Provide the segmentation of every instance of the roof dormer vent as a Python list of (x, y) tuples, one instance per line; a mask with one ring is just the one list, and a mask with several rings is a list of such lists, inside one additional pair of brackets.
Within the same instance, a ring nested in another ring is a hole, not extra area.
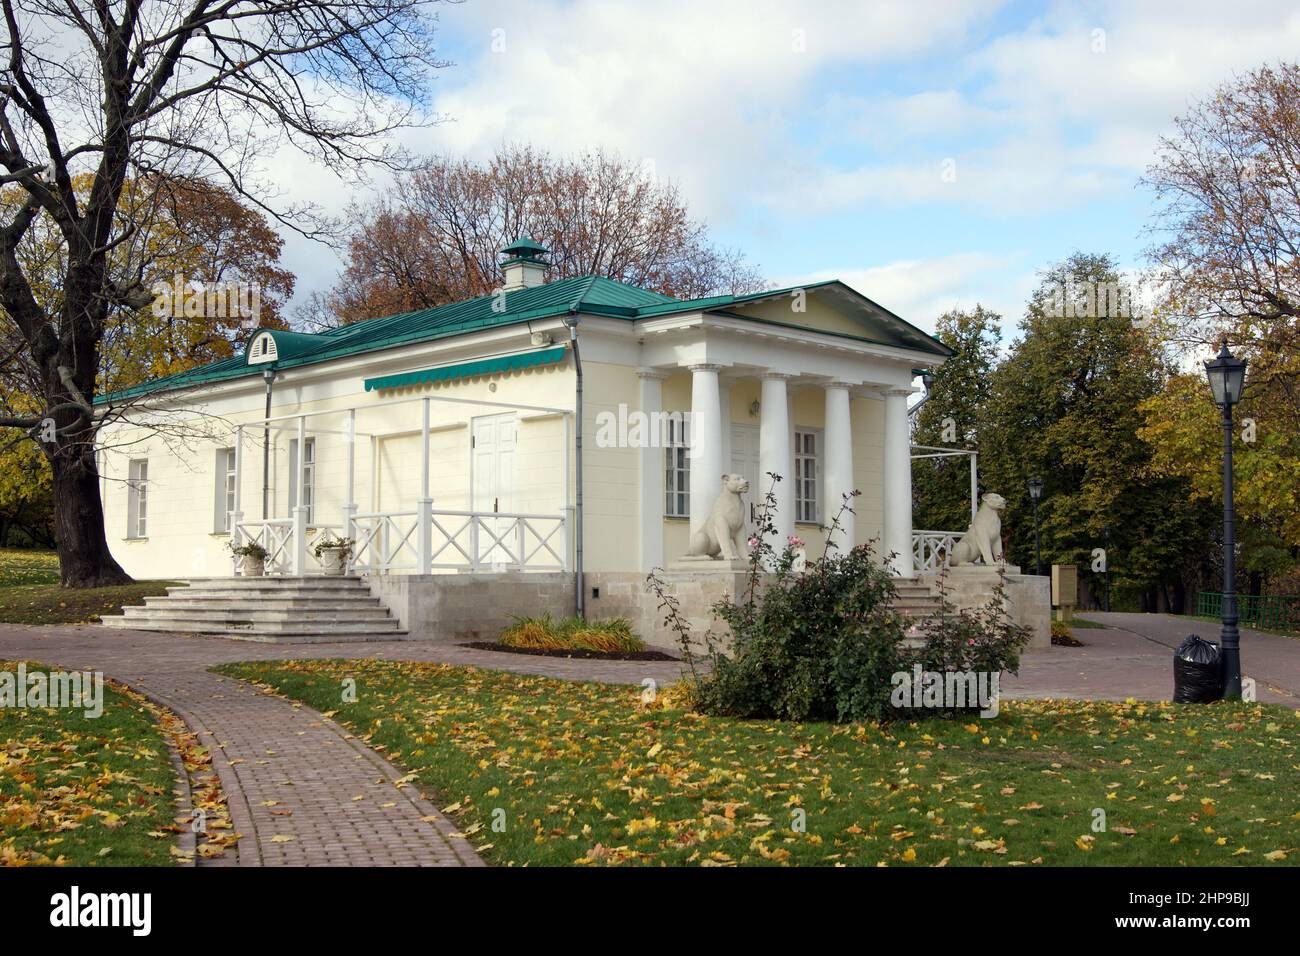
[(507, 257), (500, 263), (504, 276), (503, 290), (507, 292), (539, 286), (545, 283), (547, 264), (542, 258), (548, 252), (545, 248), (530, 238), (523, 237), (500, 250), (501, 254)]

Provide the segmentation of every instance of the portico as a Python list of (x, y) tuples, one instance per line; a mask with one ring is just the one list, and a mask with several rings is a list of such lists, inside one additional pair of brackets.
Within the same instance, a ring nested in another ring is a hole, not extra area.
[[(792, 534), (807, 542), (810, 553), (818, 553), (827, 539), (843, 550), (876, 537), (880, 555), (896, 552), (895, 574), (911, 574), (911, 471), (907, 399), (912, 387), (837, 375), (759, 368), (737, 363), (688, 361), (669, 366), (638, 368), (640, 406), (646, 413), (682, 412), (686, 434), (665, 436), (662, 447), (640, 448), (638, 466), (641, 513), (640, 567), (646, 572), (682, 555), (689, 536), (717, 497), (723, 473), (741, 474), (751, 482), (746, 504), (759, 505), (770, 491), (774, 498), (775, 547), (780, 548)], [(851, 510), (840, 509), (847, 496)], [(782, 476), (773, 484), (770, 474)]]

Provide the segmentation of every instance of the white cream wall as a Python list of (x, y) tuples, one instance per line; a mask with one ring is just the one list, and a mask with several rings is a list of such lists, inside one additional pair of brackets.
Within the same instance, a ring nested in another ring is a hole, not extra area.
[(584, 360), (584, 568), (594, 571), (637, 571), (639, 567), (640, 510), (639, 503), (639, 448), (600, 447), (597, 440), (598, 418), (603, 411), (617, 416), (620, 402), (633, 412), (640, 408), (639, 385), (635, 366)]

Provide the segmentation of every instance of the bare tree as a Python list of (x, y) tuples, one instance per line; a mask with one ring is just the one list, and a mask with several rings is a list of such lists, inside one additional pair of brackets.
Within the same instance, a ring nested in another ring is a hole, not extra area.
[[(81, 588), (130, 580), (108, 551), (94, 450), (98, 430), (130, 409), (93, 404), (101, 342), (113, 310), (146, 306), (154, 298), (137, 269), (121, 266), (112, 253), (148, 225), (152, 198), (122, 214), (123, 190), (128, 181), (212, 180), (292, 230), (318, 237), (321, 220), (310, 207), (281, 205), (258, 175), (260, 163), (272, 150), (295, 148), (341, 173), (358, 173), (370, 164), (401, 168), (405, 158), (390, 145), (389, 133), (426, 122), (427, 80), (440, 63), (434, 55), (431, 0), (2, 0), (6, 54), (0, 72), (0, 182), (18, 184), (29, 198), (0, 228), (0, 305), (39, 376), (36, 411), (0, 416), (0, 426), (15, 428), (38, 442), (51, 465), (62, 584)], [(59, 230), (66, 260), (57, 311), (44, 306), (35, 294), (16, 251), (37, 217), (49, 217)], [(88, 195), (79, 203), (73, 181), (80, 172), (94, 175)]]
[(511, 241), (527, 235), (549, 249), (553, 278), (601, 275), (677, 297), (758, 291), (765, 286), (761, 277), (738, 253), (711, 245), (704, 224), (692, 218), (674, 184), (655, 179), (646, 168), (624, 158), (600, 152), (563, 160), (529, 147), (507, 147), (484, 164), (441, 157), (429, 159), (416, 170), (400, 177), (396, 188), (352, 210), (347, 220), (354, 225), (343, 239), (348, 262), (334, 290), (312, 298), (306, 318), (324, 326), (435, 306), (489, 293), (501, 283), (497, 252)]
[(1300, 409), (1300, 65), (1284, 63), (1260, 68), (1224, 86), (1176, 121), (1177, 134), (1161, 140), (1160, 155), (1144, 180), (1156, 193), (1161, 205), (1155, 228), (1161, 239), (1151, 253), (1167, 295), (1165, 310), (1175, 339), (1185, 345), (1209, 345), (1227, 333), (1252, 357), (1254, 387), (1274, 386)]

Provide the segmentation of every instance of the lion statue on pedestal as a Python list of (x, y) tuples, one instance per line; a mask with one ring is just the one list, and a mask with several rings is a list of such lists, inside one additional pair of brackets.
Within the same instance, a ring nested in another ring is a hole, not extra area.
[(949, 558), (949, 566), (972, 564), (979, 560), (990, 566), (1003, 563), (1003, 548), (1001, 534), (1001, 513), (1006, 507), (1005, 498), (995, 493), (985, 493), (977, 512), (966, 532), (953, 548)]

